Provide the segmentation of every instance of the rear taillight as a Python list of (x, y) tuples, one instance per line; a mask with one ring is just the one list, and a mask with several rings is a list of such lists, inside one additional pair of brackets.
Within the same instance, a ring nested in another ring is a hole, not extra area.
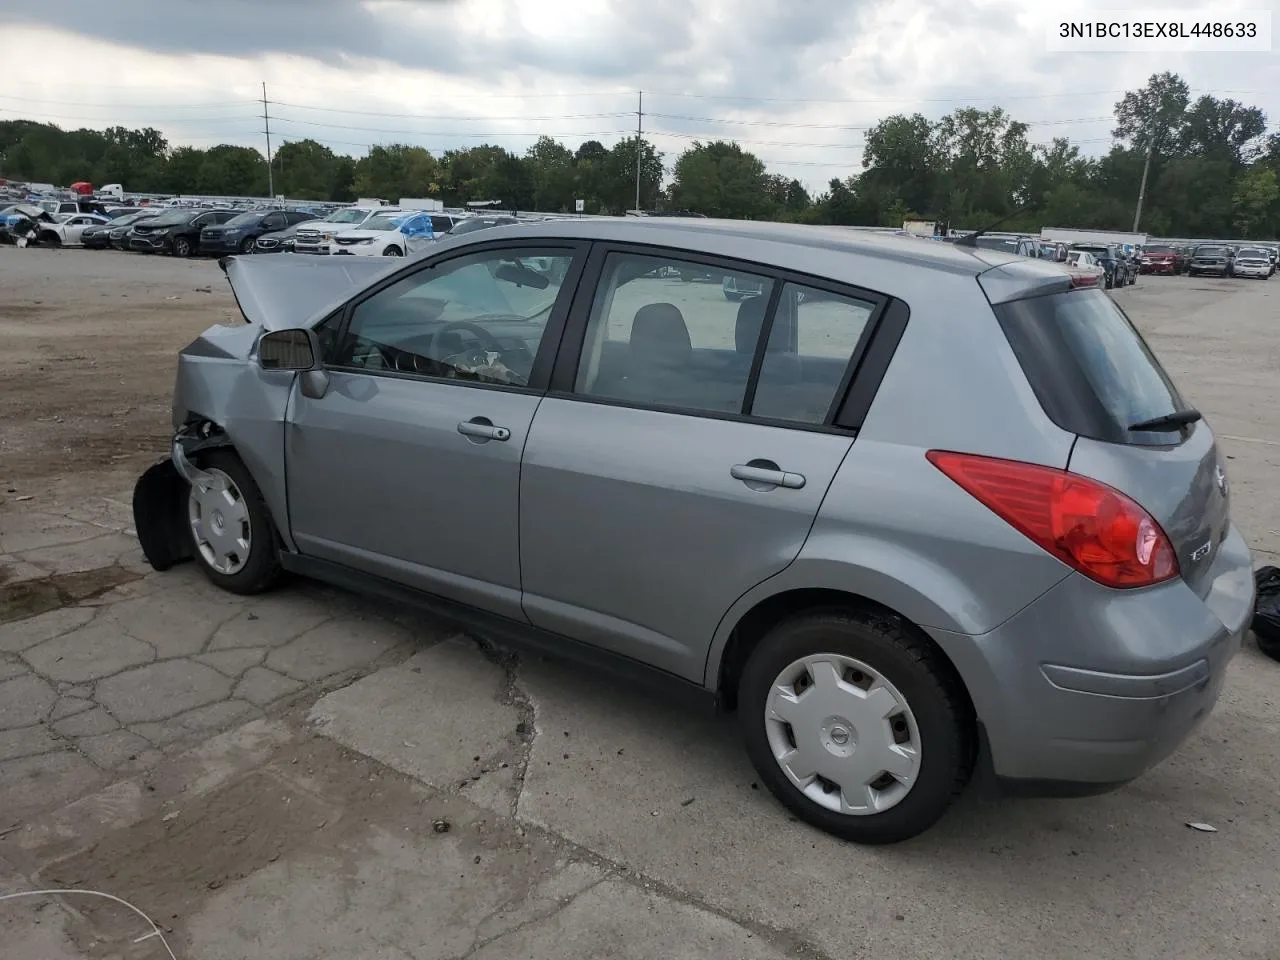
[(928, 460), (972, 496), (1042, 548), (1097, 582), (1116, 589), (1147, 586), (1175, 577), (1179, 571), (1174, 548), (1159, 524), (1136, 502), (1115, 489), (1090, 478), (1039, 465), (975, 455), (934, 450), (927, 453)]

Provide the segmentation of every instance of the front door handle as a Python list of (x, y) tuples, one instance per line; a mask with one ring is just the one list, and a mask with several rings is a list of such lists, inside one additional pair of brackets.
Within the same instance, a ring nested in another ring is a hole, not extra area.
[(781, 470), (774, 467), (765, 467), (752, 464), (742, 464), (731, 467), (731, 476), (750, 485), (754, 484), (758, 485), (799, 489), (805, 486), (806, 478), (800, 474)]
[(482, 441), (490, 440), (505, 441), (512, 435), (508, 428), (494, 425), (485, 418), (478, 417), (468, 421), (460, 422), (457, 426), (458, 432), (467, 437)]

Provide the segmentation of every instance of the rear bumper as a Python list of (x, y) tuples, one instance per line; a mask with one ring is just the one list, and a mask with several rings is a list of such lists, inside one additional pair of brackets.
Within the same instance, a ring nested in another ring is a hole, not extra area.
[(1254, 609), (1252, 558), (1239, 532), (1233, 526), (1214, 560), (1212, 587), (1203, 599), (1181, 579), (1138, 591), (1110, 591), (1075, 573), (999, 627), (979, 637), (929, 631), (955, 663), (970, 692), (987, 741), (991, 771), (1006, 790), (1025, 793), (1082, 794), (1100, 792), (1133, 779), (1171, 754), (1210, 713), (1218, 698), (1229, 661), (1240, 648)]

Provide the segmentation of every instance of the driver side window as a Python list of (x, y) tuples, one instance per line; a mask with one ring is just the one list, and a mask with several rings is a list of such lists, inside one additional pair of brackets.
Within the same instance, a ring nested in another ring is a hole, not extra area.
[(522, 248), (464, 255), (414, 272), (355, 305), (346, 332), (334, 352), (333, 366), (372, 372), (386, 371), (475, 382), (514, 385), (527, 385), (550, 316), (573, 258), (571, 250)]

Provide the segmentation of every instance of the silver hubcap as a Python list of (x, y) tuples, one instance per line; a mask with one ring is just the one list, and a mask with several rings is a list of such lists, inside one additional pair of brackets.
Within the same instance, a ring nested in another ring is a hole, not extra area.
[(189, 492), (188, 509), (189, 522), (195, 545), (206, 564), (218, 573), (229, 575), (239, 572), (248, 560), (251, 544), (251, 528), (249, 514), (242, 494), (228, 475), (216, 468), (206, 471), (211, 478), (210, 482), (193, 484)]
[(765, 709), (766, 734), (774, 756), (787, 778), (810, 799), (833, 812), (851, 815), (878, 814), (900, 803), (912, 788), (919, 774), (921, 753), (918, 726), (905, 698), (889, 681), (860, 660), (833, 654), (816, 654), (791, 663), (774, 681)]

